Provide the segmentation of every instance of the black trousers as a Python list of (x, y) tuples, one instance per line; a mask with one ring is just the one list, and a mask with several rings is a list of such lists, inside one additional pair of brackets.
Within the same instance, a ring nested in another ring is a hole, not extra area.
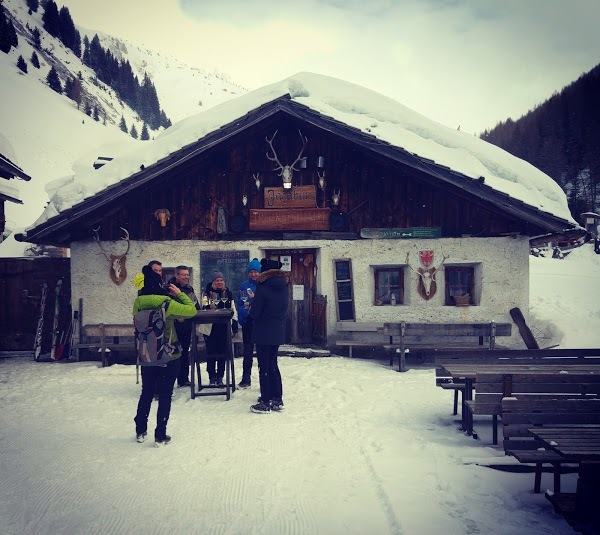
[(189, 353), (191, 340), (192, 326), (191, 322), (187, 322), (180, 323), (176, 321), (175, 323), (178, 339), (182, 347), (182, 354), (180, 360), (180, 367), (177, 379), (178, 385), (180, 386), (189, 382)]
[(210, 336), (204, 335), (206, 350), (206, 368), (209, 379), (214, 379), (218, 378), (223, 379), (225, 371), (225, 359), (223, 358), (216, 359), (211, 357), (211, 355), (225, 355), (227, 352), (227, 337), (226, 330), (230, 326), (223, 324), (213, 324)]
[(242, 382), (251, 382), (251, 372), (253, 363), (254, 343), (252, 342), (253, 322), (249, 317), (247, 321), (242, 327), (243, 355)]
[(152, 402), (156, 392), (158, 395), (158, 400), (157, 423), (155, 431), (155, 440), (163, 440), (166, 435), (166, 428), (170, 413), (173, 389), (175, 381), (179, 371), (180, 362), (180, 358), (169, 361), (166, 366), (141, 366), (142, 386), (142, 390), (138, 404), (136, 415), (134, 419), (136, 426), (136, 433), (139, 434), (147, 432), (148, 420)]
[(259, 371), (261, 398), (264, 402), (268, 402), (272, 400), (282, 401), (282, 380), (277, 361), (278, 349), (279, 345), (261, 345), (257, 344), (257, 356)]

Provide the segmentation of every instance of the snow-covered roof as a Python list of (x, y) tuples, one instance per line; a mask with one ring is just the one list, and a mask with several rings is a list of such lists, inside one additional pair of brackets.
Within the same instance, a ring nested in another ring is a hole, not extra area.
[(174, 153), (192, 145), (211, 133), (238, 120), (254, 110), (275, 100), (287, 98), (315, 112), (372, 136), (395, 147), (476, 180), (484, 176), (485, 185), (527, 205), (561, 219), (571, 225), (578, 225), (568, 210), (566, 195), (553, 179), (530, 164), (472, 135), (448, 128), (413, 111), (396, 101), (370, 90), (335, 78), (304, 72), (246, 94), (176, 123), (151, 141), (137, 147), (133, 151), (118, 156), (98, 170), (90, 166), (78, 170), (72, 181), (67, 181), (55, 192), (43, 214), (28, 230), (33, 229), (101, 192), (164, 160)]

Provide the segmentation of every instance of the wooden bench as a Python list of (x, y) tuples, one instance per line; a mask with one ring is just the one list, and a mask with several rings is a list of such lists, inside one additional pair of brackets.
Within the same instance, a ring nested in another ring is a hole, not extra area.
[(99, 349), (101, 356), (103, 367), (108, 366), (111, 362), (109, 351), (122, 351), (135, 352), (134, 331), (133, 323), (127, 324), (87, 324), (82, 327), (80, 335), (80, 340), (73, 343), (77, 361), (80, 359), (80, 349)]
[[(545, 375), (483, 373), (478, 373), (476, 381), (476, 392), (474, 400), (465, 401), (466, 409), (472, 414), (467, 420), (470, 426), (467, 430), (468, 434), (477, 439), (477, 433), (473, 432), (473, 415), (491, 415), (493, 420), (493, 444), (498, 444), (498, 419), (502, 411), (502, 398), (516, 396), (520, 399), (552, 399), (556, 400), (589, 397), (600, 399), (600, 375), (562, 373)], [(569, 362), (563, 365), (568, 370)]]
[[(383, 337), (379, 334), (379, 330), (383, 327), (383, 323), (367, 322), (337, 322), (335, 330), (339, 333), (344, 333), (345, 338), (342, 338), (335, 341), (336, 346), (348, 347), (349, 358), (353, 358), (353, 347), (382, 347), (387, 340), (389, 343), (389, 337)], [(356, 336), (361, 336), (360, 340), (355, 339)]]
[[(421, 323), (399, 322), (401, 323), (385, 323), (381, 332), (385, 335), (390, 337), (390, 343), (383, 345), (384, 349), (390, 351), (390, 366), (393, 366), (394, 353), (399, 354), (398, 371), (405, 371), (405, 360), (407, 351), (420, 355), (431, 354), (432, 350), (451, 347), (463, 349), (482, 347), (486, 341), (488, 350), (494, 349), (496, 344), (496, 336), (510, 336), (512, 331), (512, 323)], [(391, 338), (399, 338), (398, 343), (392, 343)]]
[(541, 477), (544, 464), (551, 464), (554, 477), (554, 493), (560, 493), (560, 473), (572, 472), (577, 470), (563, 466), (575, 464), (558, 453), (544, 449), (544, 443), (530, 435), (529, 428), (543, 426), (565, 426), (577, 424), (600, 425), (600, 399), (543, 399), (520, 396), (503, 398), (501, 403), (502, 411), (501, 415), (503, 426), (503, 446), (506, 454), (514, 456), (521, 463), (535, 465), (534, 492), (539, 493), (541, 486)]
[(492, 350), (481, 346), (477, 348), (467, 348), (459, 350), (453, 349), (433, 349), (432, 351), (435, 356), (436, 374), (436, 386), (454, 391), (454, 408), (453, 415), (457, 415), (458, 401), (458, 393), (462, 394), (464, 400), (465, 380), (453, 378), (443, 366), (444, 362), (451, 363), (501, 363), (509, 360), (517, 362), (535, 361), (539, 359), (548, 359), (548, 362), (559, 364), (586, 363), (595, 363), (600, 364), (600, 348), (584, 349), (547, 349), (531, 350), (525, 349), (515, 350), (505, 348)]

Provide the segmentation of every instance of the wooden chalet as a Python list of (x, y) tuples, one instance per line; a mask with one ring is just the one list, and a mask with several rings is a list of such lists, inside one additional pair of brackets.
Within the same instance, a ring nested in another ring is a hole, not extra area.
[[(72, 295), (85, 301), (84, 323), (124, 323), (130, 321), (130, 307), (136, 294), (131, 279), (149, 259), (160, 259), (167, 268), (184, 263), (192, 268), (192, 283), (199, 292), (215, 267), (223, 271), (232, 290), (245, 278), (247, 262), (254, 257), (279, 258), (291, 275), (289, 342), (298, 344), (335, 339), (338, 321), (394, 322), (401, 318), (416, 321), (510, 321), (509, 310), (516, 306), (528, 311), (528, 237), (575, 227), (576, 223), (562, 214), (554, 215), (496, 189), (483, 177), (474, 177), (383, 139), (374, 120), (362, 129), (305, 101), (289, 90), (235, 115), (236, 100), (221, 105), (228, 120), (214, 129), (205, 129), (192, 141), (165, 153), (162, 147), (156, 162), (141, 158), (134, 171), (78, 203), (48, 212), (48, 216), (20, 237), (25, 241), (71, 247)], [(118, 285), (109, 275), (108, 251), (118, 258), (126, 250), (127, 281)], [(89, 174), (101, 181), (117, 161), (109, 162)], [(93, 241), (95, 228), (101, 248)]]

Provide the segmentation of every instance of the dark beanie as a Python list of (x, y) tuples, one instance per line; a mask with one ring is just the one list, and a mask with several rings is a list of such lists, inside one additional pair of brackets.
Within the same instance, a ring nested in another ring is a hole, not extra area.
[(142, 289), (141, 294), (146, 295), (168, 295), (168, 291), (163, 288), (163, 281), (161, 275), (153, 271), (151, 265), (147, 265), (142, 268), (142, 272), (144, 276), (144, 285)]
[(260, 271), (263, 272), (274, 269), (279, 269), (283, 266), (281, 262), (263, 258), (260, 262), (261, 267)]

